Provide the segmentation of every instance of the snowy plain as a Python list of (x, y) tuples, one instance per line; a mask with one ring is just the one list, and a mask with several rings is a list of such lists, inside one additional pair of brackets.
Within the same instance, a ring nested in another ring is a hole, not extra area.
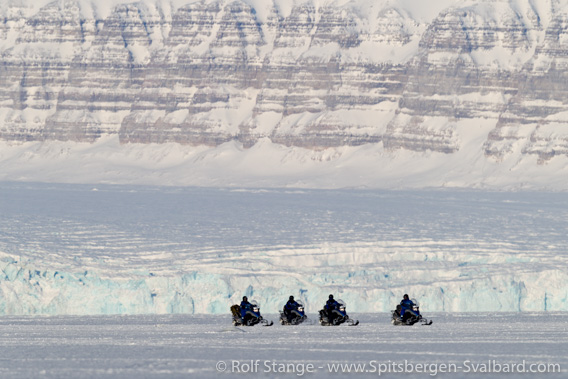
[(389, 314), (351, 314), (362, 322), (358, 327), (325, 327), (313, 325), (235, 328), (230, 326), (230, 316), (180, 315), (97, 316), (61, 316), (39, 317), (5, 316), (0, 318), (0, 377), (5, 378), (94, 378), (142, 378), (272, 377), (285, 378), (303, 377), (312, 378), (345, 377), (359, 378), (384, 377), (426, 378), (430, 377), (473, 378), (565, 378), (567, 371), (568, 317), (566, 313), (544, 313), (512, 313), (432, 314), (435, 323), (431, 326), (395, 327), (389, 323)]

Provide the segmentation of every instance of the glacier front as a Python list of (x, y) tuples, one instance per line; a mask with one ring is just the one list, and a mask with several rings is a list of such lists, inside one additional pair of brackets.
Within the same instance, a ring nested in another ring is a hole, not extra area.
[(423, 311), (568, 311), (567, 267), (566, 262), (568, 199), (567, 193), (522, 192), (513, 193), (454, 190), (419, 191), (246, 189), (68, 185), (0, 183), (0, 314), (17, 315), (192, 313), (228, 314), (229, 306), (245, 295), (260, 302), (264, 313), (276, 313), (291, 294), (305, 302), (309, 314), (317, 313), (330, 292), (347, 302), (350, 312), (388, 312), (406, 292), (421, 301)]

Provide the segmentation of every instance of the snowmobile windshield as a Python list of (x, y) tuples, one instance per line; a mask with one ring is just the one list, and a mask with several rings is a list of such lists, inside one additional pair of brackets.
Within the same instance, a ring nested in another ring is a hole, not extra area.
[(337, 300), (336, 300), (339, 305), (338, 307), (341, 311), (345, 311), (346, 305), (346, 304), (343, 300), (339, 299)]
[(251, 307), (253, 312), (258, 313), (260, 312), (260, 306), (257, 301), (253, 300), (251, 302), (250, 300)]
[(414, 298), (410, 300), (413, 302), (414, 306), (414, 307), (418, 307), (420, 306), (419, 302), (415, 299)]
[(299, 301), (297, 301), (298, 306), (297, 309), (301, 311), (304, 311), (305, 308), (303, 303)]

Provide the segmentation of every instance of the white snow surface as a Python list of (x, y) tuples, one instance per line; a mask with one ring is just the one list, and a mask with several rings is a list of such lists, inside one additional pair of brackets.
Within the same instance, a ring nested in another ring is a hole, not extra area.
[(291, 294), (304, 302), (311, 313), (317, 312), (331, 293), (346, 301), (351, 312), (389, 312), (405, 292), (421, 301), (423, 312), (568, 311), (568, 268), (566, 264), (568, 240), (568, 194), (564, 192), (494, 192), (467, 190), (360, 190), (258, 189), (49, 184), (0, 182), (0, 315), (175, 314), (228, 314), (230, 305), (239, 302), (243, 294), (260, 302), (265, 313), (276, 313)]
[(35, 317), (9, 316), (0, 318), (0, 377), (5, 378), (98, 378), (102, 377), (123, 378), (187, 378), (298, 377), (321, 378), (337, 377), (366, 378), (425, 378), (440, 377), (463, 378), (565, 378), (568, 366), (568, 358), (565, 353), (568, 342), (567, 313), (529, 313), (433, 314), (434, 324), (430, 326), (396, 327), (389, 324), (389, 314), (351, 314), (362, 322), (358, 327), (325, 327), (313, 325), (236, 328), (231, 326), (228, 316), (190, 316), (186, 315), (130, 316)]
[[(541, 165), (536, 155), (510, 155), (499, 161), (487, 159), (482, 148), (488, 134), (494, 126), (493, 122), (485, 120), (463, 120), (455, 125), (456, 131), (467, 144), (461, 146), (458, 152), (452, 154), (403, 150), (387, 151), (382, 143), (352, 147), (348, 146), (315, 151), (298, 147), (288, 147), (273, 143), (266, 137), (247, 150), (237, 141), (228, 142), (214, 148), (205, 146), (194, 147), (172, 143), (162, 144), (120, 144), (116, 135), (107, 135), (92, 143), (61, 142), (57, 141), (19, 143), (0, 141), (0, 181), (68, 183), (93, 183), (176, 186), (272, 188), (323, 188), (327, 189), (358, 188), (405, 189), (420, 188), (467, 188), (514, 191), (525, 190), (568, 191), (568, 157), (560, 155)], [(439, 129), (448, 128), (447, 123), (441, 119)]]

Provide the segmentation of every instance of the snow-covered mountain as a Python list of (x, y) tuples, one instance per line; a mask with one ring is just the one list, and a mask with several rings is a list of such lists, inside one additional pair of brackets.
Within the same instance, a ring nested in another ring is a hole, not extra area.
[(216, 185), (281, 185), (339, 187), (347, 185), (381, 187), (449, 186), (566, 189), (562, 176), (568, 172), (568, 113), (564, 111), (568, 86), (568, 2), (564, 0), (351, 0), (200, 0), (145, 0), (134, 2), (115, 0), (6, 0), (0, 6), (0, 180), (87, 181)]

